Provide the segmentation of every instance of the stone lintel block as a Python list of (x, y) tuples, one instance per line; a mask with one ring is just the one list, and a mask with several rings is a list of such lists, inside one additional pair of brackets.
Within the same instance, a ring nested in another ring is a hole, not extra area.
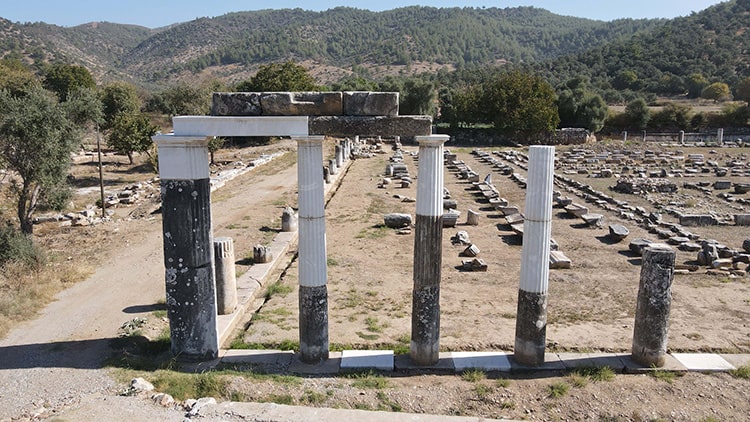
[(260, 102), (263, 116), (298, 116), (302, 115), (317, 116), (335, 116), (343, 114), (343, 109), (342, 92), (263, 92), (260, 97)]
[(343, 114), (349, 116), (397, 116), (399, 111), (399, 92), (378, 92), (356, 91), (347, 91), (343, 93)]
[(405, 137), (430, 135), (432, 131), (432, 116), (321, 116), (309, 118), (309, 134), (314, 135), (343, 136), (400, 136)]
[(211, 116), (260, 116), (262, 113), (260, 98), (261, 93), (255, 92), (214, 92), (212, 96), (212, 101)]
[(320, 115), (343, 115), (343, 94), (339, 92), (217, 92), (213, 94), (211, 114), (215, 116), (297, 116)]
[(173, 117), (174, 136), (202, 136), (206, 137), (213, 136), (308, 136), (308, 116), (302, 116), (182, 116)]

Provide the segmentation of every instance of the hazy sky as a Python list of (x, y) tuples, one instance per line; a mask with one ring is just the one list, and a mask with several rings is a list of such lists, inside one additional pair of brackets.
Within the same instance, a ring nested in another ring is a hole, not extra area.
[(458, 0), (407, 1), (383, 0), (377, 2), (357, 0), (340, 1), (332, 0), (295, 1), (289, 0), (277, 0), (270, 2), (231, 0), (3, 0), (0, 10), (0, 16), (14, 22), (43, 22), (65, 26), (73, 26), (94, 21), (104, 21), (126, 24), (135, 24), (153, 28), (203, 17), (216, 17), (230, 12), (265, 9), (298, 8), (319, 11), (341, 6), (346, 6), (377, 11), (392, 9), (409, 5), (419, 5), (439, 7), (498, 7), (535, 6), (558, 14), (602, 20), (611, 20), (619, 18), (669, 18), (688, 15), (693, 11), (697, 12), (720, 2), (715, 0), (635, 0), (623, 1), (577, 0), (490, 1)]

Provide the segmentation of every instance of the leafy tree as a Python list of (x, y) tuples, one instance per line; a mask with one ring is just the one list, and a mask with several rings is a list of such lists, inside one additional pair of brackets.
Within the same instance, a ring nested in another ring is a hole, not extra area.
[(745, 77), (747, 78), (742, 79), (737, 86), (735, 98), (739, 100), (744, 101), (747, 103), (750, 103), (750, 77)]
[(316, 84), (314, 79), (302, 65), (297, 64), (292, 61), (288, 61), (283, 63), (273, 63), (261, 66), (256, 74), (248, 81), (242, 82), (235, 87), (236, 91), (249, 92), (308, 91), (318, 91), (322, 88)]
[(690, 106), (670, 102), (659, 111), (653, 113), (649, 121), (648, 126), (657, 129), (682, 130), (687, 130), (691, 127), (692, 109)]
[(211, 97), (211, 91), (208, 86), (191, 85), (184, 82), (180, 82), (160, 92), (153, 95), (146, 104), (146, 111), (158, 111), (169, 116), (184, 115), (204, 115), (208, 113), (210, 107)]
[(481, 105), (487, 112), (497, 132), (523, 142), (531, 143), (537, 140), (542, 134), (554, 132), (559, 122), (559, 118), (556, 105), (556, 98), (553, 88), (543, 79), (539, 76), (518, 71), (503, 73), (485, 85)]
[(0, 90), (7, 90), (11, 96), (21, 96), (31, 89), (37, 87), (41, 86), (39, 81), (31, 69), (19, 60), (0, 59)]
[(103, 129), (111, 129), (117, 116), (121, 114), (134, 114), (139, 112), (141, 107), (141, 101), (134, 85), (124, 82), (114, 82), (105, 86), (102, 93), (102, 101), (104, 116), (104, 120)]
[(400, 93), (399, 106), (399, 113), (406, 115), (432, 115), (435, 111), (435, 102), (437, 94), (434, 83), (417, 78), (410, 78), (403, 84), (403, 89)]
[(625, 123), (628, 127), (642, 130), (646, 128), (651, 117), (651, 112), (645, 100), (641, 98), (639, 98), (629, 102), (624, 111)]
[(225, 144), (226, 140), (220, 137), (211, 137), (209, 140), (207, 145), (210, 156), (210, 164), (215, 164), (215, 153)]
[(729, 87), (726, 83), (720, 82), (716, 82), (707, 86), (701, 93), (701, 97), (707, 99), (714, 100), (714, 102), (724, 101), (731, 99), (731, 93)]
[(17, 213), (22, 233), (33, 234), (32, 216), (39, 205), (45, 203), (54, 208), (62, 208), (69, 193), (65, 185), (66, 177), (71, 161), (70, 154), (78, 144), (80, 138), (67, 112), (66, 107), (58, 102), (54, 95), (41, 88), (32, 88), (25, 96), (13, 96), (7, 91), (0, 91), (0, 154), (8, 167), (19, 175), (20, 183), (12, 186), (17, 198)]
[(139, 153), (148, 152), (152, 142), (152, 136), (156, 134), (158, 128), (150, 122), (147, 116), (141, 113), (119, 113), (115, 118), (108, 139), (108, 145), (120, 153), (127, 155), (130, 164), (133, 165), (133, 154), (137, 152)]
[(696, 98), (700, 97), (702, 92), (709, 84), (708, 80), (702, 74), (694, 73), (689, 75), (685, 82), (688, 92), (688, 98)]
[(45, 71), (43, 83), (44, 87), (56, 93), (62, 102), (67, 100), (68, 94), (72, 91), (78, 88), (87, 88), (92, 89), (96, 87), (96, 82), (88, 69), (82, 66), (59, 63), (51, 66)]
[(561, 127), (578, 127), (585, 128), (593, 132), (597, 132), (602, 129), (605, 120), (608, 114), (608, 109), (606, 104), (602, 98), (588, 89), (586, 81), (582, 78), (576, 78), (569, 81), (558, 94), (557, 104)]
[(746, 126), (749, 118), (750, 118), (750, 109), (747, 104), (729, 104), (722, 109), (722, 115), (723, 119), (722, 125), (740, 127)]

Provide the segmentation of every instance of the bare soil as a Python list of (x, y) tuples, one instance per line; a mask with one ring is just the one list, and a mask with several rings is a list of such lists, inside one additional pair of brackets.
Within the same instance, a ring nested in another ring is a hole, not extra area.
[[(110, 370), (104, 362), (110, 343), (125, 322), (141, 316), (150, 322), (144, 331), (156, 336), (165, 322), (156, 313), (164, 296), (159, 214), (136, 218), (124, 210), (116, 222), (80, 228), (39, 227), (38, 238), (65, 259), (91, 267), (92, 276), (65, 291), (33, 321), (22, 323), (0, 342), (0, 418), (33, 419), (35, 411), (44, 406), (39, 418), (70, 415), (74, 419), (97, 417), (96, 408), (76, 413), (95, 397), (116, 395), (123, 390), (121, 373)], [(499, 374), (489, 374), (488, 379), (469, 380), (457, 375), (422, 373), (394, 374), (377, 386), (360, 385), (355, 378), (307, 378), (291, 383), (232, 375), (226, 397), (304, 405), (543, 420), (746, 420), (750, 416), (749, 381), (724, 374), (688, 374), (668, 381), (645, 375), (617, 375), (613, 381), (584, 382), (567, 374), (548, 373), (502, 381)], [(408, 346), (410, 329), (413, 238), (382, 227), (384, 212), (415, 212), (415, 206), (394, 196), (416, 197), (416, 183), (409, 188), (376, 188), (383, 176), (387, 155), (353, 161), (340, 188), (327, 205), (327, 230), (330, 338), (335, 348), (390, 348), (401, 350)], [(443, 230), (443, 262), (441, 288), (441, 347), (445, 350), (510, 350), (513, 346), (521, 243), (497, 213), (453, 173), (446, 173), (445, 183), (462, 212), (457, 228)], [(571, 269), (550, 272), (547, 340), (550, 351), (629, 351), (641, 259), (628, 252), (627, 241), (615, 244), (606, 239), (606, 229), (591, 229), (555, 210), (552, 230), (561, 250), (574, 262)], [(698, 273), (675, 276), (669, 342), (670, 351), (750, 352), (750, 294), (748, 278), (733, 278)], [(246, 258), (255, 244), (268, 242), (279, 228), (282, 206), (296, 206), (295, 153), (290, 153), (231, 182), (213, 194), (214, 235), (234, 237), (240, 275), (251, 262)], [(297, 269), (294, 260), (280, 281), (292, 291), (271, 296), (240, 337), (243, 342), (276, 345), (297, 340)], [(449, 238), (459, 230), (467, 231), (489, 267), (484, 274), (460, 271), (462, 247), (452, 245)], [(737, 249), (750, 234), (730, 225), (692, 230)], [(492, 182), (511, 203), (524, 207), (524, 190), (506, 177), (494, 173)], [(263, 148), (231, 151), (223, 159), (245, 161), (261, 152), (294, 148), (290, 142)], [(654, 236), (606, 211), (593, 209), (605, 215), (607, 223), (620, 222), (631, 230), (630, 238)], [(483, 177), (492, 170), (472, 157), (468, 149), (453, 150)], [(468, 208), (482, 213), (479, 226), (464, 225)], [(150, 408), (135, 401), (103, 400), (101, 404)], [(551, 386), (565, 384), (570, 390), (556, 398), (551, 397)], [(678, 262), (694, 262), (695, 254), (678, 252)], [(720, 198), (702, 198), (712, 206), (725, 207)], [(416, 176), (417, 161), (407, 156), (409, 171)], [(725, 150), (730, 154), (748, 153), (746, 149)], [(635, 203), (644, 199), (622, 198)]]

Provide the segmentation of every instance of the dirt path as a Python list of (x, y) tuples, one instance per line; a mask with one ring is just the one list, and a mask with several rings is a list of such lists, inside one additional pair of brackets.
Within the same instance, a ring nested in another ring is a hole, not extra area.
[[(101, 369), (110, 353), (109, 342), (116, 337), (122, 324), (137, 317), (146, 315), (158, 308), (158, 301), (164, 297), (161, 219), (123, 222), (119, 247), (112, 249), (92, 276), (64, 291), (33, 320), (22, 323), (0, 341), (0, 418), (30, 417), (46, 408), (46, 414), (79, 401), (82, 396), (115, 392), (119, 386)], [(232, 181), (212, 195), (212, 208), (215, 236), (233, 236), (236, 240), (236, 251), (243, 251), (259, 241), (264, 233), (247, 229), (258, 224), (269, 224), (269, 207), (273, 208), (280, 197), (292, 197), (296, 186), (295, 154), (289, 153)]]

